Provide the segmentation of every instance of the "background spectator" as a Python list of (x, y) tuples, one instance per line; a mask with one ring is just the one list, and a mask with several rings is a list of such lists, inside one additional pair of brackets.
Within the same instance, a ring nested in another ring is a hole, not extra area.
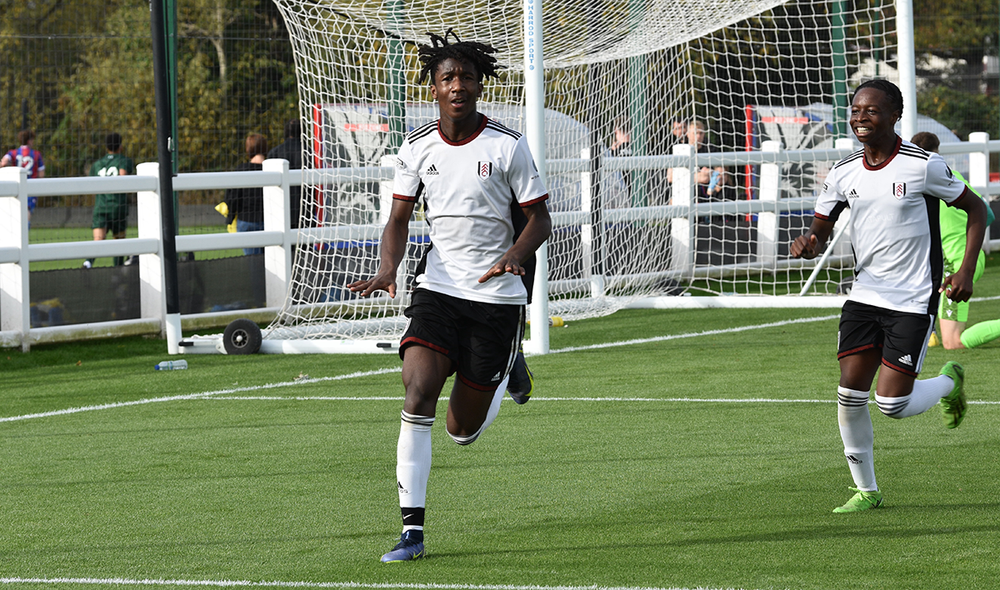
[[(112, 233), (115, 239), (125, 239), (129, 212), (128, 198), (126, 193), (117, 193), (113, 194), (96, 194), (92, 223), (93, 239), (99, 241), (106, 239), (108, 232)], [(135, 174), (135, 166), (132, 159), (122, 155), (122, 137), (118, 132), (108, 133), (106, 140), (107, 154), (93, 163), (89, 171), (90, 176), (108, 177)], [(136, 260), (134, 256), (125, 261), (122, 257), (114, 257), (114, 265), (130, 264)], [(91, 268), (94, 263), (94, 258), (84, 261), (84, 268)]]
[[(287, 121), (284, 130), (285, 138), (283, 142), (270, 150), (267, 154), (267, 158), (288, 160), (290, 170), (302, 169), (301, 122), (297, 119)], [(300, 223), (301, 201), (301, 187), (293, 185), (290, 189), (290, 215), (292, 228), (298, 228)]]
[[(237, 232), (260, 231), (264, 230), (263, 205), (263, 189), (258, 187), (226, 189), (225, 200), (228, 206), (227, 225), (235, 218), (237, 225)], [(235, 171), (257, 171), (262, 170), (262, 164), (266, 157), (268, 146), (266, 138), (262, 134), (252, 133), (245, 140), (245, 152), (250, 161), (239, 164)], [(263, 248), (244, 248), (244, 255), (263, 254)]]
[[(28, 172), (27, 178), (31, 179), (44, 178), (45, 174), (45, 166), (41, 153), (34, 148), (35, 132), (29, 129), (18, 132), (18, 141), (20, 145), (17, 149), (8, 151), (0, 161), (0, 167), (15, 166), (25, 168)], [(37, 205), (37, 197), (28, 197), (28, 216), (29, 228), (32, 214)]]

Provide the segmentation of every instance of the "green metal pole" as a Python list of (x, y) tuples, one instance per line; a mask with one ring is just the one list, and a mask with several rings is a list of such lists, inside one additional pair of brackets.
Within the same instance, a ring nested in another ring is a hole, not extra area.
[(389, 131), (389, 137), (386, 148), (388, 153), (396, 153), (401, 145), (406, 134), (406, 77), (404, 67), (402, 33), (402, 24), (405, 7), (403, 0), (386, 0), (384, 7), (390, 27), (390, 32), (398, 34), (400, 38), (390, 37), (387, 42), (387, 103)]
[[(177, 125), (178, 118), (177, 95), (177, 0), (163, 0), (163, 33), (165, 41), (165, 58), (167, 95), (171, 143), (168, 147), (170, 154), (172, 171), (175, 176), (178, 172), (177, 147), (178, 130)], [(175, 222), (175, 232), (179, 233), (179, 201), (177, 192), (173, 192), (172, 198)]]
[(832, 32), (831, 47), (833, 62), (833, 77), (832, 88), (834, 112), (833, 117), (836, 137), (841, 138), (847, 137), (847, 123), (845, 117), (848, 107), (847, 70), (846, 55), (844, 11), (844, 3), (840, 1), (832, 4), (831, 25)]

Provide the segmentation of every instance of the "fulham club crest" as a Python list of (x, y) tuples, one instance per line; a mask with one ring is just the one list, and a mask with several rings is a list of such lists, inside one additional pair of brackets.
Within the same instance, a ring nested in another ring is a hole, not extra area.
[(893, 183), (892, 187), (893, 195), (897, 200), (900, 199), (906, 195), (906, 183)]
[(479, 177), (485, 179), (489, 178), (492, 174), (493, 166), (491, 162), (484, 162), (480, 161), (478, 164), (478, 173)]

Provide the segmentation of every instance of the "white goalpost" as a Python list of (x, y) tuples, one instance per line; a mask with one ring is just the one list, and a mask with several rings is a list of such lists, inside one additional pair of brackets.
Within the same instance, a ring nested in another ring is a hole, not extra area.
[[(419, 211), (411, 222), (409, 246), (394, 301), (383, 294), (360, 300), (344, 285), (375, 273), (378, 265), (378, 243), (391, 200), (392, 157), (407, 132), (438, 117), (425, 85), (417, 85), (416, 46), (451, 28), (462, 38), (497, 46), (502, 78), (486, 82), (479, 111), (526, 135), (550, 194), (554, 233), (539, 255), (528, 352), (547, 352), (549, 315), (570, 320), (605, 315), (628, 306), (687, 307), (708, 297), (726, 306), (836, 305), (852, 274), (849, 235), (843, 237), (821, 268), (788, 257), (788, 245), (811, 221), (813, 203), (828, 169), (850, 149), (834, 142), (848, 136), (845, 114), (849, 88), (870, 77), (899, 78), (894, 4), (886, 0), (734, 0), (727, 2), (660, 0), (432, 0), (276, 0), (288, 27), (294, 48), (305, 154), (301, 228), (293, 265), (293, 279), (281, 312), (264, 334), (263, 352), (395, 351), (415, 266), (426, 246), (426, 223)], [(673, 135), (675, 122), (704, 132), (704, 143), (693, 146)]]

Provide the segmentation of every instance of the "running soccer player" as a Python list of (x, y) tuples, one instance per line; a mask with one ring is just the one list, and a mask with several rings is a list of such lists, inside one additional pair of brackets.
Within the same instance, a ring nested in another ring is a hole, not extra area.
[[(968, 301), (959, 302), (946, 298), (941, 298), (939, 309), (938, 320), (941, 332), (941, 341), (936, 343), (936, 336), (932, 334), (930, 346), (941, 344), (947, 349), (972, 348), (1000, 338), (1000, 319), (979, 322), (966, 330), (970, 305)], [(960, 209), (948, 207), (942, 203), (939, 211), (945, 274), (952, 274), (960, 265), (965, 251), (967, 215)], [(914, 135), (911, 142), (929, 152), (938, 152), (940, 141), (935, 134), (928, 132), (921, 132)], [(973, 281), (978, 281), (985, 269), (985, 253), (980, 249)], [(994, 221), (994, 217), (987, 204), (987, 227)], [(955, 176), (964, 183), (964, 178), (956, 170)], [(978, 197), (983, 197), (969, 187)]]
[[(838, 418), (847, 461), (856, 487), (851, 488), (856, 494), (833, 512), (848, 513), (878, 508), (884, 499), (876, 481), (873, 462), (873, 428), (868, 408), (869, 392), (877, 371), (875, 400), (881, 412), (896, 419), (917, 415), (940, 403), (946, 427), (955, 429), (965, 416), (964, 369), (956, 362), (947, 362), (937, 377), (918, 381), (938, 304), (939, 290), (955, 301), (967, 301), (972, 295), (973, 277), (986, 226), (985, 206), (951, 171), (939, 155), (927, 152), (895, 135), (894, 126), (903, 113), (903, 100), (899, 88), (886, 80), (871, 80), (860, 85), (853, 94), (849, 124), (863, 148), (833, 166), (818, 200), (810, 229), (791, 245), (791, 256), (812, 259), (826, 242), (842, 210), (851, 207), (850, 223), (856, 276), (850, 295), (842, 310), (838, 338), (838, 356), (841, 376), (838, 390)], [(968, 213), (966, 248), (960, 269), (942, 280), (942, 261), (937, 199)]]
[[(430, 35), (431, 45), (421, 45), (417, 51), (422, 64), (419, 83), (430, 77), (430, 94), (438, 103), (440, 118), (411, 132), (403, 143), (397, 157), (392, 210), (381, 240), (380, 267), (374, 277), (348, 285), (363, 297), (381, 289), (396, 297), (396, 271), (406, 248), (409, 222), (417, 199), (423, 198), (432, 241), (424, 272), (417, 276), (410, 306), (404, 311), (410, 322), (400, 344), (405, 397), (397, 449), (397, 483), (404, 530), (397, 545), (380, 559), (384, 562), (410, 561), (424, 556), (425, 498), (431, 463), (431, 427), (435, 420), (437, 402), (447, 378), (456, 373), (447, 412), (446, 429), (458, 445), (472, 444), (496, 417), (522, 337), (526, 290), (521, 280), (526, 262), (551, 233), (551, 221), (546, 205), (547, 191), (534, 164), (525, 137), (477, 112), (484, 77), (497, 77), (496, 48), (478, 42), (462, 41), (450, 30), (443, 36)], [(515, 202), (527, 219), (516, 241), (510, 206)]]

